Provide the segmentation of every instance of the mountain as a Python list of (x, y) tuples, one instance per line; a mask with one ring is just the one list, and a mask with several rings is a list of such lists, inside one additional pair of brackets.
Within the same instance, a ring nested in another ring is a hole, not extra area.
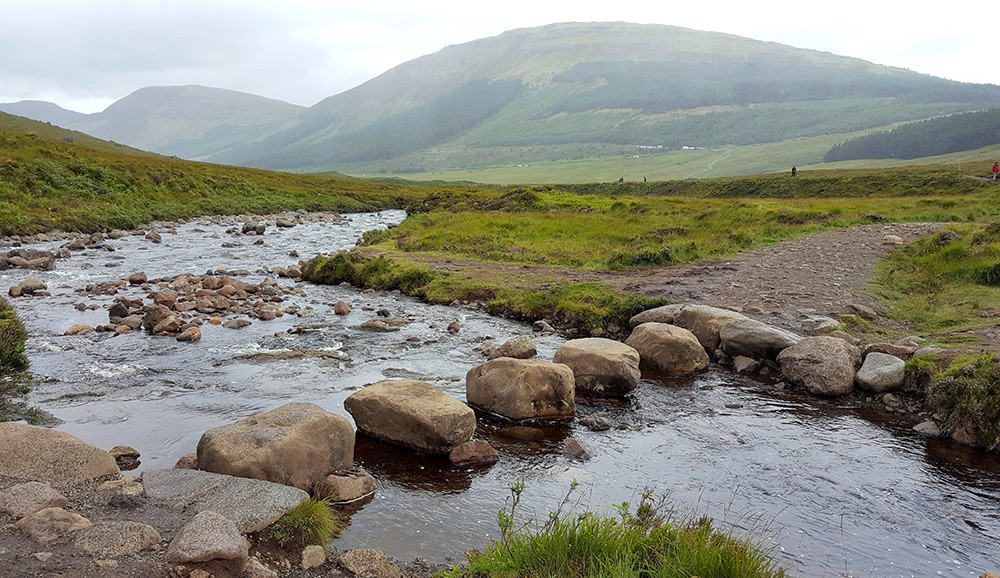
[(668, 26), (621, 23), (567, 23), (517, 30), (455, 46), (406, 62), (355, 88), (323, 100), (279, 130), (255, 142), (243, 144), (209, 157), (214, 160), (268, 168), (374, 170), (405, 172), (438, 168), (483, 166), (528, 160), (575, 158), (635, 150), (636, 145), (671, 148), (766, 143), (802, 137), (849, 132), (948, 113), (975, 110), (1000, 101), (1000, 86), (960, 83), (846, 57), (729, 35)]
[(85, 114), (65, 109), (51, 102), (32, 100), (23, 100), (15, 103), (0, 103), (0, 112), (29, 118), (37, 121), (49, 123), (60, 126), (66, 126), (87, 116)]
[(285, 102), (240, 92), (194, 85), (182, 86), (162, 86), (142, 88), (117, 101), (100, 113), (86, 116), (63, 126), (101, 138), (124, 143), (142, 149), (194, 159), (221, 154), (236, 143), (247, 143), (261, 135), (278, 129), (301, 113), (305, 108)]

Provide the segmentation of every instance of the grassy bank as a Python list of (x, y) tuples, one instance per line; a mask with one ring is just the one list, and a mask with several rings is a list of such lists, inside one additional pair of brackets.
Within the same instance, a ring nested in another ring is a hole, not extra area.
[(511, 489), (515, 496), (509, 512), (501, 509), (498, 516), (502, 534), (502, 541), (494, 541), (483, 550), (467, 553), (469, 564), (441, 574), (445, 578), (456, 578), (481, 576), (502, 577), (576, 578), (583, 577), (685, 578), (696, 576), (719, 578), (785, 577), (785, 571), (772, 560), (765, 549), (751, 541), (717, 530), (710, 519), (678, 520), (662, 511), (663, 502), (655, 503), (650, 493), (646, 493), (633, 511), (627, 502), (617, 506), (617, 516), (603, 516), (590, 512), (580, 514), (553, 512), (545, 524), (533, 530), (513, 527), (515, 508), (523, 485), (517, 484)]
[(423, 210), (490, 194), (475, 186), (451, 186), (432, 189), (357, 180), (338, 175), (305, 175), (256, 170), (194, 162), (156, 155), (45, 124), (0, 113), (0, 235), (38, 232), (55, 229), (87, 232), (107, 228), (127, 228), (155, 220), (177, 219), (209, 214), (263, 213), (300, 209), (310, 210), (359, 211), (392, 208)]
[(512, 263), (522, 263), (599, 270), (614, 270), (646, 265), (685, 263), (728, 256), (822, 229), (843, 227), (880, 220), (951, 222), (979, 221), (1000, 216), (1000, 188), (950, 171), (931, 169), (920, 171), (848, 171), (810, 175), (761, 175), (753, 177), (655, 183), (596, 184), (555, 187), (542, 186), (507, 189), (502, 195), (457, 203), (448, 209), (410, 216), (397, 228), (366, 236), (364, 244), (397, 257), (420, 253)]
[(40, 411), (25, 404), (24, 399), (30, 389), (30, 376), (27, 372), (28, 360), (24, 353), (25, 342), (27, 334), (15, 311), (4, 298), (0, 297), (0, 421), (23, 419), (33, 423), (38, 422), (42, 416)]
[(385, 290), (399, 289), (404, 293), (432, 303), (450, 303), (456, 300), (482, 302), (492, 314), (530, 321), (545, 318), (553, 320), (561, 327), (591, 329), (609, 326), (625, 327), (630, 317), (643, 310), (665, 304), (665, 300), (615, 292), (601, 283), (564, 283), (536, 289), (518, 287), (502, 274), (493, 279), (477, 280), (449, 272), (436, 270), (410, 261), (365, 255), (356, 251), (313, 258), (303, 273), (303, 278), (314, 283), (335, 284), (346, 281), (358, 287)]

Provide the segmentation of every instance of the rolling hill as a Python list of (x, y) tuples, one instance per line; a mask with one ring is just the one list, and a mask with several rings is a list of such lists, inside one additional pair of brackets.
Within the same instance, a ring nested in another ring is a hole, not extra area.
[(518, 30), (448, 48), (400, 65), (355, 88), (317, 103), (287, 128), (257, 142), (229, 150), (214, 159), (256, 166), (305, 169), (334, 168), (358, 171), (411, 172), (508, 164), (547, 155), (553, 161), (616, 154), (639, 145), (669, 148), (754, 144), (859, 130), (951, 112), (973, 110), (1000, 101), (1000, 87), (959, 83), (851, 58), (728, 35), (667, 26), (620, 23), (568, 23)]
[[(598, 159), (620, 159), (684, 149), (729, 148), (858, 133), (903, 122), (1000, 106), (1000, 86), (965, 84), (828, 53), (729, 35), (661, 25), (618, 23), (564, 23), (518, 30), (446, 48), (402, 64), (365, 83), (306, 108), (242, 93), (196, 86), (143, 88), (103, 111), (68, 123), (68, 127), (145, 149), (186, 158), (272, 169), (388, 174), (446, 173)], [(755, 168), (771, 171), (790, 163), (820, 162), (821, 156), (788, 155)]]
[(0, 112), (25, 117), (42, 122), (46, 122), (60, 126), (67, 126), (86, 117), (87, 115), (76, 111), (68, 110), (50, 102), (34, 100), (24, 100), (19, 102), (7, 103), (0, 103)]

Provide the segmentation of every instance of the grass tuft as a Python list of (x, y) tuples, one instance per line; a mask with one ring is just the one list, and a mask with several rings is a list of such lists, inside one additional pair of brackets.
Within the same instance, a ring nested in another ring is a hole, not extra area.
[(300, 546), (317, 545), (325, 546), (344, 529), (345, 524), (334, 512), (330, 507), (328, 501), (310, 498), (305, 500), (284, 515), (270, 526), (261, 532), (261, 538), (267, 541), (271, 541), (283, 547), (292, 544)]
[(679, 520), (663, 511), (664, 500), (653, 500), (652, 492), (647, 491), (633, 511), (627, 502), (616, 506), (617, 516), (602, 516), (589, 512), (582, 514), (554, 512), (543, 526), (534, 530), (512, 528), (512, 519), (521, 488), (511, 487), (514, 498), (509, 511), (502, 508), (498, 516), (503, 536), (502, 540), (493, 542), (483, 550), (467, 553), (468, 564), (443, 573), (443, 578), (455, 578), (479, 576), (569, 578), (587, 577), (686, 578), (693, 576), (724, 578), (784, 577), (786, 572), (771, 559), (767, 550), (756, 544), (715, 528), (710, 518)]

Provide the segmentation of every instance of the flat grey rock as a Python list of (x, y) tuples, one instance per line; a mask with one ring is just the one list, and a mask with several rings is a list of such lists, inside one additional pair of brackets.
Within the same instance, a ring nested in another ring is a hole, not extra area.
[(255, 479), (243, 478), (197, 470), (177, 469), (147, 470), (142, 477), (146, 493), (150, 499), (172, 505), (181, 504), (201, 510), (211, 510), (233, 520), (242, 533), (256, 532), (267, 527), (309, 496), (305, 491), (293, 487)]

